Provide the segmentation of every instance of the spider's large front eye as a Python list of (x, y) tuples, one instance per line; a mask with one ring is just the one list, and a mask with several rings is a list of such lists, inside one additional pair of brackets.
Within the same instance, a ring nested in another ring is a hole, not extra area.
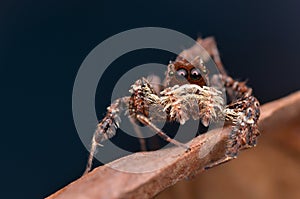
[(177, 70), (177, 74), (178, 76), (187, 78), (187, 70), (186, 70), (182, 68), (182, 69)]
[(201, 78), (201, 76), (200, 69), (196, 68), (193, 68), (190, 73), (191, 79), (197, 80)]

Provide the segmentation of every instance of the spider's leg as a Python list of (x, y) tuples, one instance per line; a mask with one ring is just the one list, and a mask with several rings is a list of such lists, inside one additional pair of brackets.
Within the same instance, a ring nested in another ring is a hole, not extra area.
[(244, 97), (248, 97), (252, 95), (252, 88), (251, 88), (246, 85), (246, 81), (242, 82), (237, 81), (230, 77), (230, 76), (218, 74), (216, 74), (212, 76), (211, 81), (211, 85), (216, 88), (220, 90), (225, 87), (227, 93), (230, 101), (236, 101), (236, 100)]
[(220, 73), (220, 77), (221, 81), (223, 81), (228, 94), (231, 99), (232, 100), (243, 97), (244, 96), (246, 97), (251, 95), (252, 93), (252, 89), (246, 86), (246, 82), (242, 82), (236, 81), (229, 76), (224, 68), (222, 63), (220, 57), (216, 42), (214, 38), (213, 37), (209, 37), (204, 39), (199, 38), (197, 41), (198, 42), (202, 45), (212, 58), (216, 64), (218, 69)]
[(160, 92), (162, 89), (162, 85), (163, 85), (161, 81), (161, 78), (159, 76), (152, 74), (153, 75), (149, 75), (148, 74), (147, 79), (149, 83), (152, 87), (154, 91), (155, 94), (160, 93)]
[(249, 88), (246, 84), (246, 82), (240, 82), (233, 79), (229, 76), (223, 76), (222, 78), (224, 82), (224, 87), (225, 85), (226, 89), (231, 89), (233, 92), (234, 97), (231, 99), (238, 98), (248, 97), (252, 95), (252, 88)]
[(257, 123), (260, 113), (258, 100), (252, 96), (242, 98), (234, 102), (227, 106), (225, 110), (225, 114), (226, 120), (231, 121), (233, 124), (232, 130), (230, 133), (227, 145), (226, 153), (224, 158), (205, 167), (205, 169), (208, 169), (218, 165), (226, 162), (237, 157), (238, 151), (245, 148), (250, 148), (256, 145), (256, 139), (258, 135), (259, 137), (259, 132)]
[(186, 145), (176, 140), (171, 138), (167, 135), (154, 124), (146, 117), (144, 115), (138, 114), (136, 117), (139, 121), (145, 125), (150, 127), (155, 133), (168, 142), (169, 142), (175, 145), (183, 148), (187, 150), (187, 151), (190, 150), (189, 146)]
[(230, 135), (228, 145), (227, 156), (235, 157), (240, 149), (252, 147), (256, 145), (256, 139), (259, 135), (258, 124), (257, 124), (260, 114), (259, 102), (254, 96), (250, 96), (248, 97), (244, 97), (228, 105), (225, 110), (226, 119), (233, 123), (233, 128)]
[[(150, 89), (147, 91), (144, 88), (144, 92), (145, 91), (149, 93), (147, 94), (151, 94), (155, 95), (160, 92), (161, 82), (159, 77), (155, 75), (150, 75), (146, 77), (149, 84), (149, 87), (152, 87), (153, 89), (154, 90)], [(142, 133), (140, 128), (136, 123), (134, 118), (133, 117), (129, 117), (130, 121), (131, 122), (135, 133), (139, 139), (140, 144), (141, 148), (141, 151), (147, 151), (146, 143), (144, 138), (142, 138)], [(143, 81), (139, 80), (134, 84), (137, 85), (142, 84), (142, 82)], [(135, 94), (134, 89), (131, 90), (131, 91), (134, 96)], [(142, 93), (142, 90), (139, 91)], [(137, 89), (136, 86), (135, 89)], [(145, 81), (144, 83), (146, 83)]]
[(237, 158), (234, 156), (235, 157), (225, 155), (223, 158), (210, 164), (205, 166), (204, 169), (206, 170), (212, 168), (216, 166), (227, 162), (231, 160)]
[[(136, 119), (136, 122), (140, 122), (142, 124), (151, 128), (154, 132), (167, 141), (172, 143), (178, 146), (180, 146), (188, 150), (189, 147), (173, 139), (168, 136), (152, 123), (150, 117), (154, 120), (163, 121), (167, 119), (166, 115), (163, 110), (163, 106), (161, 104), (161, 100), (159, 96), (155, 92), (152, 86), (148, 80), (144, 78), (137, 80), (130, 91), (132, 94), (129, 105), (129, 111), (132, 118)], [(152, 111), (149, 110), (152, 108)]]
[[(197, 40), (197, 44), (196, 44), (190, 48), (183, 51), (179, 54), (176, 60), (176, 61), (183, 58), (188, 60), (192, 60), (196, 57), (200, 55), (202, 55), (203, 61), (206, 62), (208, 61), (210, 57), (213, 59), (216, 64), (218, 69), (222, 75), (226, 75), (226, 72), (221, 61), (215, 39), (212, 37), (208, 37), (204, 39), (203, 40), (200, 36)], [(199, 48), (199, 44), (203, 47), (204, 48)], [(202, 52), (205, 50), (207, 53)]]
[(209, 54), (212, 58), (216, 64), (218, 68), (218, 69), (222, 75), (227, 75), (226, 70), (225, 70), (221, 61), (219, 53), (216, 42), (214, 38), (215, 37), (208, 37), (204, 39), (199, 38), (199, 39), (196, 41), (200, 43)]
[(129, 118), (129, 119), (133, 127), (133, 129), (135, 133), (139, 139), (141, 150), (142, 151), (147, 151), (146, 143), (144, 138), (142, 138), (142, 133), (139, 126), (136, 123), (132, 117)]
[(107, 108), (107, 111), (106, 115), (99, 124), (98, 124), (93, 136), (91, 146), (90, 152), (87, 165), (84, 174), (89, 172), (91, 170), (93, 158), (95, 153), (96, 153), (96, 149), (98, 145), (102, 146), (100, 143), (114, 136), (119, 125), (121, 121), (119, 116), (123, 110), (124, 112), (124, 110), (128, 107), (129, 97), (124, 97), (116, 100)]
[(249, 97), (252, 93), (252, 89), (246, 86), (246, 82), (239, 82), (234, 80), (229, 76), (224, 68), (222, 63), (220, 57), (216, 42), (214, 38), (212, 37), (208, 37), (204, 39), (200, 38), (196, 41), (202, 45), (212, 58), (216, 64), (221, 75), (220, 77), (224, 84), (229, 94), (232, 99), (235, 99), (234, 96), (237, 98), (245, 97)]

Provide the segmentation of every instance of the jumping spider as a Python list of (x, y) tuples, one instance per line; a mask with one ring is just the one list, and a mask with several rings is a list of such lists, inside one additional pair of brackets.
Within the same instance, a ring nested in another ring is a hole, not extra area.
[[(204, 126), (208, 126), (212, 122), (223, 120), (231, 123), (232, 129), (227, 146), (227, 152), (225, 155), (225, 160), (234, 158), (240, 149), (255, 146), (257, 137), (259, 134), (257, 123), (260, 114), (259, 103), (257, 99), (252, 94), (252, 89), (246, 86), (244, 82), (235, 81), (231, 77), (227, 75), (220, 60), (219, 54), (214, 39), (210, 37), (205, 39), (198, 39), (197, 41), (208, 53), (217, 65), (220, 75), (215, 75), (209, 80), (209, 72), (205, 65), (203, 60), (198, 56), (202, 53), (203, 49), (195, 46), (182, 52), (174, 62), (170, 62), (167, 68), (164, 86), (159, 93), (148, 79), (142, 78), (136, 81), (131, 87), (129, 91), (132, 95), (117, 99), (108, 107), (106, 115), (98, 125), (92, 139), (92, 144), (87, 166), (86, 173), (91, 169), (93, 157), (97, 147), (101, 142), (114, 136), (121, 121), (119, 117), (121, 113), (127, 114), (131, 120), (150, 127), (154, 132), (167, 141), (176, 145), (185, 148), (188, 152), (189, 146), (172, 139), (156, 126), (153, 122), (158, 121), (175, 121), (184, 124), (188, 119), (200, 120)], [(231, 102), (226, 105), (218, 86), (210, 86), (214, 79), (219, 79), (222, 83)], [(149, 107), (154, 108), (154, 114), (149, 117)], [(189, 58), (193, 58), (191, 62), (187, 61)]]

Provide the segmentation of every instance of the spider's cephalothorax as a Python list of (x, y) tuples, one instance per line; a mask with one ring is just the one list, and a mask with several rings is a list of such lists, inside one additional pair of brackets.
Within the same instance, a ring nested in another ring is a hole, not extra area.
[[(212, 122), (224, 120), (232, 124), (232, 131), (228, 140), (227, 151), (225, 159), (215, 164), (234, 158), (239, 150), (243, 148), (255, 146), (257, 137), (259, 134), (257, 123), (260, 113), (258, 100), (252, 96), (252, 89), (246, 86), (245, 82), (239, 82), (229, 77), (223, 68), (213, 37), (205, 39), (198, 39), (197, 42), (202, 45), (215, 62), (221, 74), (212, 76), (211, 83), (208, 77), (209, 72), (205, 66), (204, 61), (197, 56), (203, 52), (203, 48), (199, 48), (193, 47), (182, 52), (174, 62), (170, 62), (167, 69), (164, 83), (164, 87), (160, 90), (154, 89), (151, 82), (145, 78), (141, 78), (134, 83), (129, 91), (130, 95), (115, 100), (107, 109), (106, 115), (99, 123), (93, 136), (91, 149), (86, 171), (87, 172), (91, 169), (93, 157), (97, 147), (101, 142), (114, 136), (120, 123), (120, 114), (124, 113), (128, 115), (131, 121), (134, 121), (149, 127), (158, 135), (167, 141), (189, 150), (189, 146), (172, 139), (156, 126), (153, 122), (158, 121), (176, 121), (183, 125), (188, 119), (200, 120), (204, 126), (208, 126)], [(231, 101), (230, 104), (226, 104), (221, 91), (218, 86), (212, 83), (216, 80), (221, 80)], [(187, 61), (186, 57), (193, 57), (192, 61)]]
[(190, 62), (187, 60), (183, 58), (177, 59), (176, 61), (172, 62), (169, 63), (167, 73), (166, 71), (165, 87), (168, 87), (176, 85), (192, 84), (195, 84), (201, 86), (208, 85), (208, 71), (202, 60), (197, 56)]

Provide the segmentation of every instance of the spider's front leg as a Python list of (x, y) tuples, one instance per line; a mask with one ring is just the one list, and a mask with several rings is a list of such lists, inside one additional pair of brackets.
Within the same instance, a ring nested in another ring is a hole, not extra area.
[(260, 114), (260, 107), (259, 102), (252, 94), (252, 89), (247, 86), (244, 82), (239, 82), (234, 80), (229, 76), (226, 75), (222, 77), (225, 86), (227, 90), (231, 90), (233, 95), (233, 102), (228, 105), (225, 110), (226, 119), (232, 121), (233, 125), (233, 129), (231, 134), (228, 152), (233, 158), (239, 149), (252, 147), (256, 145), (256, 139), (258, 135), (259, 137), (259, 132), (257, 124)]
[[(130, 117), (135, 119), (135, 121), (140, 123), (150, 128), (158, 135), (165, 140), (175, 145), (189, 150), (188, 146), (175, 140), (171, 138), (167, 135), (152, 122), (152, 120), (163, 121), (167, 119), (166, 115), (162, 106), (160, 97), (158, 96), (151, 85), (147, 79), (143, 78), (139, 80), (137, 80), (130, 91), (132, 94), (129, 104), (129, 111)], [(150, 108), (152, 109), (150, 112)]]
[(226, 119), (233, 123), (233, 129), (230, 136), (230, 140), (228, 143), (228, 155), (234, 157), (237, 153), (239, 149), (248, 148), (252, 147), (256, 145), (256, 139), (259, 135), (258, 124), (257, 124), (260, 114), (260, 106), (258, 100), (252, 96), (244, 97), (228, 105), (225, 110)]
[(224, 113), (226, 121), (232, 122), (232, 130), (230, 133), (224, 158), (205, 167), (208, 169), (228, 161), (237, 157), (237, 154), (239, 150), (252, 147), (256, 145), (256, 140), (259, 135), (258, 124), (257, 124), (260, 114), (260, 106), (258, 100), (252, 96), (247, 96), (249, 97), (244, 97), (237, 100), (226, 106)]
[(121, 112), (128, 109), (128, 105), (130, 98), (131, 97), (125, 97), (117, 99), (108, 107), (107, 106), (107, 111), (106, 115), (99, 124), (98, 124), (93, 136), (91, 146), (90, 152), (87, 165), (84, 174), (89, 172), (91, 170), (93, 158), (96, 152), (96, 149), (98, 145), (102, 146), (100, 143), (114, 136), (119, 125), (121, 121), (120, 116)]

